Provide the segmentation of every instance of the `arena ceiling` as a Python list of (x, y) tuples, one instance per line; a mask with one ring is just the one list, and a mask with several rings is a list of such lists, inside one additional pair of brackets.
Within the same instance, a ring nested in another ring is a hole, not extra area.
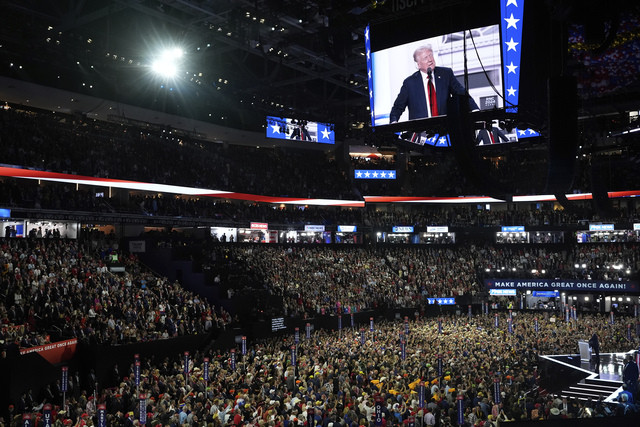
[[(250, 125), (253, 110), (275, 115), (309, 115), (311, 119), (365, 119), (368, 100), (363, 33), (368, 21), (385, 17), (385, 11), (377, 8), (376, 2), (353, 0), (296, 1), (292, 0), (108, 0), (25, 1), (3, 1), (2, 50), (4, 74), (83, 92), (91, 92), (126, 102), (135, 102), (185, 115), (196, 114), (192, 109), (207, 110), (213, 120), (224, 118), (233, 124)], [(171, 81), (165, 81), (147, 72), (154, 57), (161, 49), (179, 45), (185, 52), (181, 74)]]
[[(342, 132), (369, 122), (367, 76), (364, 45), (364, 31), (367, 24), (392, 20), (408, 14), (459, 8), (469, 13), (489, 0), (426, 0), (422, 1), (376, 0), (66, 0), (49, 1), (29, 0), (7, 0), (2, 2), (2, 24), (0, 28), (0, 74), (117, 101), (240, 128), (256, 130), (263, 125), (265, 114), (334, 122)], [(586, 114), (616, 114), (637, 106), (640, 93), (636, 79), (613, 97), (596, 95), (583, 105)], [(596, 29), (609, 23), (582, 13), (584, 2), (565, 0), (547, 3), (549, 18), (567, 22), (585, 23)], [(185, 56), (176, 77), (169, 79), (150, 73), (151, 65), (162, 49), (181, 47)], [(619, 13), (639, 8), (630, 1), (611, 1), (601, 15), (608, 19)], [(629, 37), (638, 39), (638, 32), (631, 31)], [(577, 65), (569, 60), (567, 67)], [(598, 43), (611, 43), (605, 38)]]

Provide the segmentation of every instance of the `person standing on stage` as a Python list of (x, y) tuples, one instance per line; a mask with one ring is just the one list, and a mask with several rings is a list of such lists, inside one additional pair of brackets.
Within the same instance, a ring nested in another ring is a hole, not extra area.
[(589, 341), (589, 344), (592, 350), (592, 360), (594, 367), (594, 371), (597, 372), (599, 371), (600, 361), (599, 348), (599, 344), (598, 337), (596, 333), (594, 333)]
[(632, 355), (628, 355), (626, 358), (626, 362), (623, 369), (623, 383), (627, 386), (627, 390), (633, 395), (634, 399), (637, 398), (638, 388), (638, 378), (640, 375), (639, 369)]

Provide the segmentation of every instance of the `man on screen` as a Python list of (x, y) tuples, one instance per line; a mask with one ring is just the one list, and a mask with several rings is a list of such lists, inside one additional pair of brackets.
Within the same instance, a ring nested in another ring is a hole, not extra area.
[(503, 142), (510, 142), (510, 140), (503, 129), (499, 127), (499, 123), (496, 119), (491, 122), (488, 122), (484, 124), (485, 127), (479, 130), (476, 137), (476, 143), (479, 145), (488, 145), (495, 144)]
[[(390, 123), (396, 123), (404, 111), (408, 107), (410, 120), (447, 114), (447, 100), (453, 95), (466, 95), (465, 89), (458, 81), (450, 68), (436, 66), (433, 50), (430, 44), (416, 48), (413, 55), (418, 71), (406, 78), (390, 112)], [(479, 108), (474, 100), (469, 96), (469, 110), (478, 110)]]

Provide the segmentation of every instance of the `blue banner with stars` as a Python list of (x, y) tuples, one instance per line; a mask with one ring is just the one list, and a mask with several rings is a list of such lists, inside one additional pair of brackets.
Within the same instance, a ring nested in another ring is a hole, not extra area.
[(379, 179), (396, 180), (396, 170), (354, 170), (354, 179)]
[(540, 136), (540, 133), (530, 128), (524, 129), (520, 129), (516, 128), (515, 131), (519, 140), (521, 139)]
[(522, 38), (524, 0), (501, 0), (501, 22), (502, 46), (504, 85), (506, 95), (505, 100), (506, 112), (517, 112), (519, 93), (520, 70)]
[(427, 300), (428, 304), (449, 305), (455, 305), (455, 298), (451, 297), (449, 298), (427, 298)]

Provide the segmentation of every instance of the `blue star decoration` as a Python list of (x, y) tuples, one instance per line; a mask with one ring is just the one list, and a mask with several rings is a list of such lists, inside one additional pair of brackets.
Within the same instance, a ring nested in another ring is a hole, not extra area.
[(427, 145), (439, 147), (449, 147), (450, 145), (449, 134), (434, 134), (424, 138), (424, 144)]
[(501, 37), (503, 41), (502, 50), (502, 54), (504, 62), (503, 74), (504, 78), (504, 87), (506, 90), (505, 105), (507, 112), (517, 112), (519, 88), (520, 68), (522, 39), (523, 31), (523, 20), (524, 0), (501, 0), (500, 4), (501, 10)]
[(435, 145), (441, 147), (450, 146), (449, 137), (449, 135), (447, 134), (445, 135), (441, 135), (439, 136)]
[(365, 42), (366, 60), (368, 80), (369, 93), (369, 97), (371, 118), (371, 125), (375, 127), (375, 119), (374, 102), (373, 91), (370, 89), (373, 88), (372, 62), (371, 57), (370, 28), (368, 24), (365, 30)]
[(318, 128), (320, 135), (319, 139), (318, 137), (318, 142), (325, 143), (335, 143), (334, 132), (330, 130), (325, 126), (324, 127), (319, 124), (318, 123)]
[(518, 139), (520, 139), (534, 137), (540, 136), (540, 133), (530, 128), (524, 129), (520, 129), (516, 128), (515, 131), (517, 135)]
[(427, 298), (428, 304), (449, 305), (455, 305), (455, 298), (451, 297), (447, 298)]
[(389, 180), (396, 180), (396, 170), (354, 170), (354, 179), (368, 179)]
[(287, 119), (278, 117), (267, 116), (267, 120), (266, 135), (267, 138), (286, 139), (287, 137), (286, 133), (287, 123)]

